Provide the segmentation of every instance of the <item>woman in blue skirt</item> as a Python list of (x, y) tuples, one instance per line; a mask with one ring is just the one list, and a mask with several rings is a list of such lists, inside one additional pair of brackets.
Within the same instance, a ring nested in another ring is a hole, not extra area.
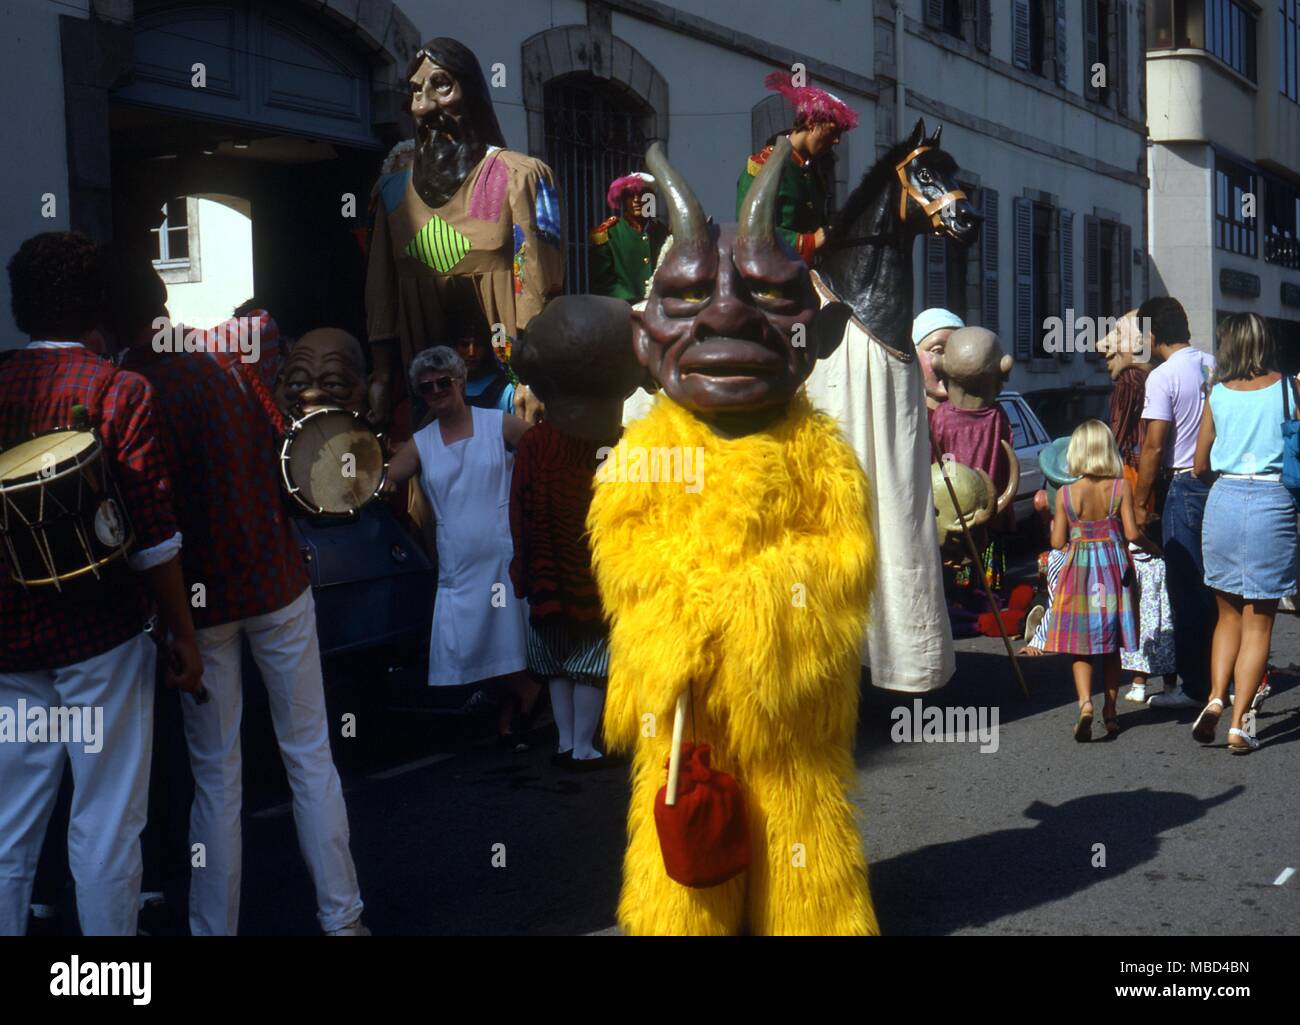
[(1296, 593), (1297, 510), (1293, 498), (1279, 478), (1283, 463), (1282, 421), (1297, 414), (1295, 381), (1277, 372), (1276, 352), (1264, 321), (1255, 314), (1231, 314), (1217, 330), (1216, 380), (1203, 414), (1193, 470), (1200, 478), (1215, 477), (1205, 509), (1202, 542), (1206, 585), (1215, 592), (1218, 611), (1211, 656), (1211, 698), (1193, 726), (1193, 738), (1202, 743), (1213, 742), (1231, 682), (1236, 687), (1227, 747), (1237, 755), (1257, 750), (1252, 704), (1265, 672), (1278, 600)]

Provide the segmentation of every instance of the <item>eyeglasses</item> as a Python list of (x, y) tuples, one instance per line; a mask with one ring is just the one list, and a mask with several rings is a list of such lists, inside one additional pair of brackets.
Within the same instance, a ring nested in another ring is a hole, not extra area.
[(435, 394), (441, 393), (450, 389), (453, 383), (453, 378), (449, 376), (445, 376), (431, 380), (421, 381), (418, 386), (419, 393), (423, 396), (429, 396)]

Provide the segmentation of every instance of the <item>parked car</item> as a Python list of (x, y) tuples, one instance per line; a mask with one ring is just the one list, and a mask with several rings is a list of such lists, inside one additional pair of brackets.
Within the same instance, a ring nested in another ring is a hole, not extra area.
[(1010, 391), (1003, 391), (998, 398), (999, 405), (1006, 414), (1011, 426), (1015, 451), (1020, 463), (1021, 477), (1014, 505), (1016, 523), (1023, 523), (1034, 514), (1033, 499), (1036, 492), (1044, 486), (1044, 479), (1038, 463), (1038, 455), (1051, 439), (1047, 431), (1021, 393)]
[(1112, 387), (1109, 381), (1103, 384), (1042, 389), (1025, 393), (1024, 398), (1040, 422), (1047, 430), (1051, 439), (1069, 436), (1080, 423), (1091, 418), (1107, 422), (1110, 396)]

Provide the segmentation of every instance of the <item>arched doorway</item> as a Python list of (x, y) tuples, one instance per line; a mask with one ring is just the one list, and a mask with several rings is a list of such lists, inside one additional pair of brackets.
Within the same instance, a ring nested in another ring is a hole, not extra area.
[[(146, 245), (164, 215), (187, 197), (218, 193), (246, 204), (251, 220), (254, 291), (290, 336), (327, 323), (363, 332), (364, 237), (370, 189), (385, 151), (402, 133), (405, 67), (418, 44), (418, 31), (394, 3), (350, 4), (351, 14), (285, 0), (136, 0), (127, 22), (111, 26), (97, 20), (79, 28), (73, 49), (101, 63), (114, 54), (122, 65), (103, 77), (102, 120), (107, 138), (92, 144), (80, 137), (90, 119), (69, 123), (74, 226), (124, 243)], [(102, 184), (76, 193), (81, 182)]]
[(585, 292), (588, 286), (588, 239), (590, 231), (610, 214), (604, 197), (613, 178), (644, 168), (644, 153), (650, 141), (668, 141), (669, 92), (666, 78), (630, 44), (599, 24), (553, 28), (528, 38), (522, 46), (524, 103), (527, 110), (529, 153), (546, 161), (555, 172), (565, 219), (565, 290), (571, 294)]
[(546, 161), (555, 173), (557, 190), (565, 199), (563, 214), (565, 222), (565, 290), (574, 295), (589, 291), (589, 233), (611, 213), (605, 199), (608, 186), (614, 179), (642, 168), (648, 141), (645, 134), (646, 107), (632, 95), (614, 85), (589, 74), (575, 74), (549, 82), (545, 91)]

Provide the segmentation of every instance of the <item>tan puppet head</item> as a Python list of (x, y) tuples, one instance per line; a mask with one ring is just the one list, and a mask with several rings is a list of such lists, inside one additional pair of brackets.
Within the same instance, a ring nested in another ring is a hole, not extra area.
[(1097, 351), (1102, 355), (1112, 380), (1117, 380), (1124, 370), (1136, 366), (1144, 370), (1150, 369), (1150, 358), (1148, 340), (1141, 332), (1138, 322), (1136, 309), (1129, 311), (1119, 318), (1112, 329), (1097, 343)]
[(1014, 366), (1012, 357), (1004, 353), (998, 338), (992, 331), (978, 327), (967, 327), (954, 331), (947, 340), (942, 353), (931, 357), (935, 372), (941, 375), (947, 383), (948, 401), (957, 408), (978, 409), (990, 406), (995, 402)]

